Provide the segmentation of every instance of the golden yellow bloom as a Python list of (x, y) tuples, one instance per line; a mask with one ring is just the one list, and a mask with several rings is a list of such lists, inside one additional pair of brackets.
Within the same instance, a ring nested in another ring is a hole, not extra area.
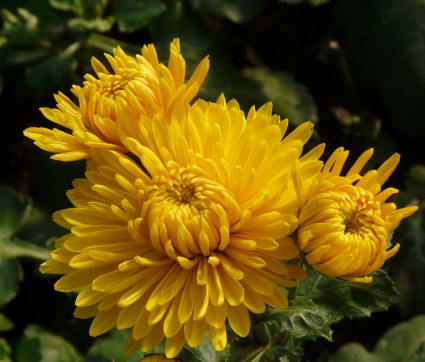
[(123, 152), (127, 152), (117, 134), (117, 114), (119, 105), (125, 108), (131, 109), (139, 115), (143, 115), (152, 118), (154, 114), (161, 113), (169, 120), (173, 111), (176, 106), (187, 105), (196, 95), (208, 71), (209, 65), (208, 56), (201, 62), (190, 79), (185, 83), (186, 64), (180, 53), (180, 41), (176, 39), (170, 44), (170, 54), (168, 66), (159, 63), (155, 48), (152, 44), (142, 48), (141, 55), (136, 55), (136, 59), (126, 55), (120, 47), (114, 48), (114, 56), (104, 54), (113, 70), (112, 75), (105, 66), (95, 58), (92, 59), (92, 65), (97, 77), (87, 74), (85, 78), (84, 87), (74, 86), (71, 91), (78, 99), (78, 106), (62, 93), (55, 96), (57, 103), (57, 109), (40, 108), (45, 117), (53, 122), (71, 130), (70, 134), (56, 128), (52, 129), (32, 127), (24, 131), (25, 135), (34, 140), (36, 145), (44, 150), (55, 153), (52, 158), (63, 161), (71, 161), (90, 157), (91, 150), (96, 148), (113, 149)]
[[(222, 96), (217, 103), (197, 102), (190, 108), (181, 108), (168, 123), (163, 114), (156, 114), (149, 125), (152, 129), (148, 132), (145, 122), (137, 123), (138, 132), (122, 135), (121, 141), (133, 154), (132, 158), (114, 150), (94, 149), (87, 166), (86, 178), (77, 180), (68, 195), (75, 207), (57, 212), (54, 217), (59, 224), (70, 229), (70, 233), (59, 239), (49, 261), (40, 266), (43, 273), (66, 274), (55, 285), (56, 290), (64, 292), (78, 291), (75, 316), (79, 318), (95, 317), (89, 330), (92, 336), (100, 335), (117, 325), (119, 329), (132, 328), (125, 349), (127, 355), (141, 347), (143, 351), (151, 350), (166, 337), (165, 351), (168, 358), (177, 356), (186, 340), (190, 347), (197, 346), (207, 331), (215, 348), (221, 351), (227, 344), (225, 321), (239, 336), (246, 336), (250, 329), (249, 311), (262, 314), (267, 305), (280, 309), (287, 308), (287, 298), (280, 286), (293, 287), (305, 274), (302, 268), (282, 262), (299, 256), (299, 250), (289, 235), (297, 228), (297, 199), (291, 175), (294, 163), (298, 160), (303, 189), (308, 187), (323, 165), (318, 160), (322, 151), (321, 145), (300, 158), (303, 146), (312, 133), (313, 124), (305, 123), (284, 138), (288, 122), (271, 115), (271, 103), (256, 110), (252, 108), (246, 117), (235, 101), (227, 103)], [(145, 140), (137, 139), (150, 132), (154, 134), (150, 149), (142, 144)]]
[(345, 176), (339, 176), (349, 153), (342, 148), (338, 148), (331, 156), (326, 163), (315, 185), (306, 193), (298, 191), (301, 207), (301, 211), (299, 216), (298, 245), (305, 255), (306, 262), (314, 269), (327, 276), (336, 277), (369, 284), (373, 278), (364, 276), (382, 267), (386, 259), (392, 257), (399, 249), (399, 243), (391, 248), (390, 240), (391, 232), (400, 222), (404, 218), (410, 215), (417, 210), (416, 206), (397, 209), (395, 204), (384, 202), (391, 196), (399, 191), (393, 188), (381, 190), (382, 186), (393, 172), (399, 162), (400, 156), (396, 153), (386, 161), (376, 170), (372, 170), (361, 176), (360, 172), (373, 153), (373, 149), (364, 152), (349, 170)]

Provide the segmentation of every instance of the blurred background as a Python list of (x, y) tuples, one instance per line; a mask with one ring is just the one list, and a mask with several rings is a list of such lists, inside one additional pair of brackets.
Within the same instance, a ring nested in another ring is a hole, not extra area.
[[(402, 154), (401, 163), (387, 184), (401, 191), (393, 200), (400, 207), (417, 203), (421, 209), (396, 229), (393, 241), (402, 243), (401, 250), (385, 266), (401, 295), (398, 304), (386, 312), (376, 313), (366, 319), (345, 320), (334, 325), (333, 343), (322, 339), (312, 339), (306, 342), (303, 360), (314, 361), (333, 354), (347, 342), (358, 342), (370, 351), (388, 329), (425, 311), (425, 225), (423, 213), (425, 202), (425, 1), (419, 0), (150, 0), (0, 0), (0, 108), (1, 112), (0, 173), (0, 361), (134, 361), (139, 357), (121, 358), (121, 348), (126, 336), (115, 331), (108, 337), (93, 339), (88, 336), (89, 321), (72, 318), (74, 296), (53, 292), (54, 277), (39, 275), (38, 266), (47, 256), (53, 240), (65, 232), (51, 221), (51, 213), (69, 205), (65, 193), (74, 178), (83, 176), (85, 162), (63, 163), (52, 160), (23, 136), (22, 130), (30, 126), (52, 127), (39, 111), (40, 107), (55, 107), (53, 94), (60, 91), (69, 96), (72, 84), (82, 85), (84, 73), (94, 73), (89, 62), (93, 55), (105, 64), (104, 54), (119, 44), (130, 56), (139, 53), (143, 44), (154, 43), (161, 60), (167, 64), (170, 43), (174, 37), (179, 37), (189, 76), (203, 57), (210, 55), (211, 69), (198, 96), (214, 101), (222, 91), (228, 100), (235, 97), (245, 110), (272, 100), (275, 113), (289, 120), (292, 128), (305, 121), (313, 121), (317, 126), (309, 147), (326, 142), (325, 158), (339, 145), (349, 149), (351, 164), (366, 148), (375, 147), (375, 155), (367, 167), (375, 168), (395, 152)], [(425, 361), (424, 339), (421, 349)]]

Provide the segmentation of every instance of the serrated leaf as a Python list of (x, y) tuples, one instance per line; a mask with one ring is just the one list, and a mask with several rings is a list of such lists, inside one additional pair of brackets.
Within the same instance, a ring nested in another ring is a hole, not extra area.
[(113, 6), (114, 10), (113, 14), (118, 24), (119, 30), (122, 32), (132, 32), (146, 25), (145, 20), (159, 15), (167, 9), (161, 0), (147, 0), (143, 1), (137, 0), (124, 1), (118, 0), (113, 0)]
[(36, 325), (29, 325), (25, 330), (23, 335), (20, 339), (17, 346), (16, 352), (17, 362), (49, 362), (53, 361), (58, 362), (82, 362), (83, 358), (70, 343), (61, 337), (45, 330), (41, 327)]
[(370, 316), (372, 312), (385, 311), (397, 301), (399, 295), (392, 281), (383, 270), (372, 273), (373, 280), (372, 284), (355, 283), (336, 278), (326, 277), (310, 269), (307, 270), (308, 276), (305, 280), (299, 282), (292, 305), (283, 311), (270, 309), (265, 317), (266, 322), (270, 328), (287, 332), (295, 337), (318, 336), (331, 340), (332, 332), (330, 325), (344, 318), (365, 317)]
[(384, 311), (397, 302), (399, 294), (394, 285), (394, 283), (383, 270), (378, 270), (371, 274), (373, 281), (371, 284), (357, 283), (335, 278), (326, 277), (312, 270), (307, 270), (308, 276), (305, 280), (300, 282), (297, 292), (296, 302), (307, 299), (311, 300), (322, 308), (335, 315), (334, 319), (336, 321), (344, 317), (352, 318), (369, 317), (373, 312)]
[(273, 111), (284, 118), (288, 118), (294, 124), (298, 125), (309, 120), (314, 122), (318, 119), (316, 106), (312, 97), (306, 88), (295, 81), (291, 74), (280, 71), (274, 71), (264, 67), (259, 68), (244, 68), (243, 75), (250, 79), (254, 80), (260, 84), (260, 88), (267, 99), (273, 102)]
[[(292, 335), (297, 338), (308, 336), (315, 336), (322, 337), (332, 342), (332, 332), (330, 325), (334, 320), (333, 316), (324, 309), (317, 305), (313, 301), (306, 300), (298, 303), (287, 308), (282, 312), (275, 310), (271, 311), (271, 318), (279, 321), (279, 327), (281, 331), (284, 331)], [(273, 322), (268, 321), (269, 324)]]
[(0, 308), (7, 304), (11, 300), (16, 296), (19, 288), (19, 283), (22, 278), (22, 271), (20, 266), (18, 262), (14, 259), (8, 258), (0, 254)]
[(252, 0), (248, 1), (242, 0), (191, 0), (192, 5), (193, 7), (213, 16), (224, 17), (236, 23), (244, 23), (251, 20), (260, 13), (264, 5), (264, 0)]
[(215, 350), (210, 340), (207, 332), (200, 344), (196, 347), (190, 348), (191, 354), (187, 353), (188, 348), (185, 349), (180, 357), (185, 358), (191, 357), (190, 362), (196, 362), (200, 361), (205, 362), (221, 362), (220, 355), (224, 353)]
[(242, 346), (235, 347), (234, 341), (237, 336), (228, 327), (227, 334), (227, 344), (224, 350), (218, 351), (214, 348), (210, 340), (208, 332), (205, 335), (198, 346), (193, 348), (183, 347), (183, 348), (178, 357), (182, 359), (186, 362), (235, 362), (256, 361), (256, 356), (261, 356), (265, 349), (264, 346), (254, 345), (251, 344)]
[(266, 351), (265, 354), (266, 357), (274, 361), (291, 362), (300, 362), (304, 354), (304, 349), (302, 348), (302, 344), (301, 340), (296, 338), (292, 336), (286, 336), (284, 339), (280, 338), (275, 338), (272, 343)]
[(14, 326), (13, 322), (10, 321), (6, 316), (1, 313), (0, 314), (0, 332), (4, 331), (8, 331), (14, 328)]
[(398, 324), (389, 330), (378, 342), (373, 352), (369, 352), (361, 345), (355, 343), (344, 346), (338, 350), (335, 354), (329, 357), (329, 362), (353, 362), (357, 361), (372, 362), (417, 362), (422, 361), (425, 356), (425, 316), (418, 316), (407, 322), (403, 322)]

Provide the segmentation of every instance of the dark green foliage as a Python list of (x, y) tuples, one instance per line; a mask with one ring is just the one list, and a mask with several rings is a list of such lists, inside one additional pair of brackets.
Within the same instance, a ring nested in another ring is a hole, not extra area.
[(253, 0), (249, 1), (239, 0), (221, 0), (217, 1), (213, 0), (191, 0), (194, 9), (200, 10), (207, 13), (208, 15), (226, 18), (236, 23), (244, 23), (253, 19), (254, 17), (259, 15), (264, 6), (264, 0)]
[(378, 342), (373, 352), (369, 352), (362, 346), (355, 343), (349, 344), (343, 347), (336, 353), (328, 358), (328, 362), (353, 362), (357, 361), (368, 362), (419, 362), (425, 360), (425, 316), (418, 316), (407, 322), (401, 323), (395, 326), (386, 333)]
[(59, 362), (82, 362), (83, 359), (71, 344), (62, 338), (43, 329), (43, 328), (36, 325), (29, 325), (25, 330), (17, 346), (16, 357), (16, 362), (48, 362), (52, 361)]
[[(104, 54), (119, 44), (130, 56), (139, 53), (143, 44), (154, 42), (161, 61), (167, 63), (170, 41), (179, 36), (189, 78), (201, 59), (209, 55), (212, 66), (198, 96), (213, 101), (223, 92), (227, 100), (236, 98), (244, 110), (272, 101), (274, 113), (289, 119), (291, 127), (306, 121), (318, 123), (314, 138), (307, 147), (323, 141), (327, 143), (324, 160), (338, 145), (350, 149), (353, 158), (369, 147), (375, 147), (375, 156), (366, 167), (374, 167), (395, 152), (401, 152), (402, 162), (389, 183), (402, 191), (394, 199), (398, 206), (419, 204), (420, 210), (396, 229), (391, 242), (401, 244), (400, 252), (385, 264), (388, 272), (376, 271), (373, 284), (361, 284), (329, 278), (308, 270), (309, 277), (289, 292), (290, 306), (283, 312), (269, 308), (263, 315), (251, 315), (252, 329), (247, 338), (239, 338), (229, 328), (227, 348), (217, 353), (206, 335), (197, 348), (184, 347), (179, 357), (185, 361), (199, 362), (282, 361), (363, 361), (425, 361), (424, 316), (394, 326), (378, 341), (369, 342), (369, 349), (356, 343), (337, 349), (349, 341), (364, 341), (377, 335), (364, 326), (364, 336), (348, 332), (341, 337), (336, 332), (344, 319), (371, 317), (371, 325), (380, 331), (384, 326), (374, 325), (374, 312), (381, 312), (381, 319), (393, 323), (425, 313), (425, 171), (422, 140), (425, 129), (425, 53), (423, 41), (425, 34), (425, 2), (421, 0), (218, 0), (5, 0), (1, 2), (0, 49), (0, 103), (3, 112), (0, 150), (2, 165), (0, 182), (23, 192), (19, 193), (0, 185), (0, 361), (37, 361), (136, 362), (145, 355), (140, 351), (127, 358), (121, 354), (128, 332), (115, 330), (92, 341), (88, 334), (89, 321), (78, 321), (72, 318), (74, 294), (62, 295), (59, 304), (53, 291), (54, 277), (41, 276), (38, 270), (40, 262), (49, 258), (48, 246), (65, 232), (51, 221), (51, 212), (69, 206), (65, 193), (71, 186), (71, 179), (83, 176), (84, 163), (66, 164), (51, 160), (21, 136), (25, 127), (49, 125), (37, 110), (41, 106), (55, 107), (52, 94), (61, 91), (69, 96), (72, 84), (82, 85), (84, 73), (94, 73), (89, 62), (93, 55), (106, 65)], [(38, 305), (50, 306), (48, 312), (25, 313), (33, 290), (42, 293), (43, 282), (49, 285), (49, 293)], [(388, 312), (384, 312), (398, 300), (398, 289), (401, 293), (399, 303)], [(323, 345), (333, 347), (323, 355)], [(345, 322), (362, 324), (366, 319)], [(154, 352), (163, 353), (162, 343)], [(21, 314), (29, 317), (23, 322)]]
[(272, 335), (276, 336), (279, 332), (283, 332), (297, 338), (306, 337), (322, 337), (332, 341), (332, 332), (330, 325), (339, 321), (344, 318), (355, 318), (368, 317), (374, 312), (385, 311), (397, 301), (398, 294), (392, 281), (385, 272), (379, 270), (372, 274), (374, 280), (372, 284), (355, 283), (334, 278), (330, 278), (308, 269), (308, 277), (299, 283), (291, 305), (282, 312), (271, 308), (265, 313), (263, 321)]
[(158, 0), (151, 0), (143, 1), (137, 0), (127, 1), (113, 0), (114, 15), (120, 31), (123, 32), (132, 32), (141, 28), (146, 25), (146, 21), (150, 18), (154, 18), (162, 14), (166, 8), (162, 1)]
[(49, 253), (46, 249), (41, 248), (33, 244), (18, 239), (16, 235), (31, 210), (31, 205), (30, 201), (22, 196), (17, 194), (9, 188), (4, 186), (0, 186), (0, 309), (16, 296), (19, 288), (19, 283), (23, 276), (19, 262), (14, 258), (21, 257), (29, 257), (41, 260), (47, 260)]
[(140, 351), (127, 358), (123, 358), (123, 350), (128, 333), (126, 331), (122, 331), (115, 329), (111, 333), (109, 337), (105, 337), (97, 339), (93, 344), (87, 353), (85, 360), (85, 362), (108, 362), (112, 361), (117, 362), (136, 362), (143, 357), (144, 353)]

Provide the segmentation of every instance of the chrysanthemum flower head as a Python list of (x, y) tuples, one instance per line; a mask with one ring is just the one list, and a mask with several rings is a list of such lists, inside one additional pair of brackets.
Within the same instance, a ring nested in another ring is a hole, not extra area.
[(372, 281), (371, 277), (366, 275), (382, 267), (386, 259), (391, 257), (399, 250), (399, 243), (392, 247), (390, 242), (392, 231), (400, 222), (404, 218), (410, 215), (417, 210), (416, 206), (397, 209), (395, 203), (386, 203), (387, 198), (399, 191), (394, 188), (380, 189), (393, 172), (399, 162), (400, 156), (395, 153), (376, 170), (369, 171), (362, 176), (360, 172), (373, 153), (373, 148), (362, 154), (349, 170), (345, 176), (340, 175), (348, 154), (343, 148), (339, 148), (331, 156), (325, 164), (323, 169), (316, 182), (307, 193), (298, 192), (301, 206), (301, 211), (299, 216), (298, 239), (298, 245), (304, 254), (306, 262), (314, 269), (327, 276), (342, 278), (358, 282), (368, 283)]
[(142, 48), (141, 55), (136, 55), (136, 59), (127, 55), (120, 47), (114, 49), (114, 56), (105, 54), (111, 68), (112, 74), (98, 59), (92, 58), (92, 65), (97, 77), (87, 74), (83, 87), (73, 86), (71, 91), (78, 99), (78, 106), (62, 93), (56, 94), (57, 109), (40, 108), (45, 117), (51, 121), (72, 131), (66, 134), (63, 130), (32, 127), (24, 131), (25, 135), (34, 140), (36, 145), (47, 151), (55, 153), (52, 158), (64, 161), (71, 161), (90, 157), (91, 150), (98, 148), (114, 149), (123, 152), (127, 152), (117, 134), (117, 115), (120, 104), (127, 108), (137, 110), (138, 114), (152, 118), (154, 114), (159, 113), (169, 119), (175, 106), (187, 105), (196, 95), (208, 71), (209, 61), (207, 57), (200, 63), (191, 78), (185, 84), (186, 64), (180, 53), (180, 41), (176, 39), (170, 44), (170, 54), (168, 66), (159, 63), (155, 48), (152, 44)]
[[(186, 340), (190, 347), (197, 346), (207, 331), (214, 347), (219, 351), (226, 347), (226, 321), (239, 336), (246, 336), (250, 329), (250, 312), (263, 313), (267, 305), (280, 309), (286, 308), (288, 303), (283, 287), (291, 287), (306, 276), (302, 268), (283, 262), (299, 256), (299, 250), (290, 235), (297, 226), (297, 198), (291, 175), (296, 160), (302, 178), (301, 187), (306, 189), (323, 165), (317, 160), (323, 150), (320, 146), (301, 157), (303, 146), (312, 133), (313, 124), (307, 122), (282, 139), (288, 123), (272, 115), (270, 103), (257, 110), (252, 108), (246, 117), (234, 100), (226, 104), (222, 96), (217, 103), (197, 102), (191, 107), (174, 113), (170, 123), (162, 113), (154, 116), (149, 131), (145, 122), (138, 122), (132, 133), (119, 132), (122, 143), (133, 153), (132, 157), (113, 150), (95, 149), (88, 163), (86, 178), (77, 180), (68, 195), (75, 207), (55, 213), (55, 220), (71, 232), (59, 239), (49, 261), (45, 262), (40, 269), (45, 273), (66, 274), (54, 285), (57, 290), (65, 292), (78, 291), (75, 316), (79, 318), (94, 317), (89, 334), (97, 336), (117, 325), (119, 329), (132, 328), (125, 349), (127, 355), (141, 347), (145, 351), (151, 350), (166, 337), (165, 351), (168, 358), (176, 357)], [(145, 146), (143, 136), (153, 131), (150, 148)]]

